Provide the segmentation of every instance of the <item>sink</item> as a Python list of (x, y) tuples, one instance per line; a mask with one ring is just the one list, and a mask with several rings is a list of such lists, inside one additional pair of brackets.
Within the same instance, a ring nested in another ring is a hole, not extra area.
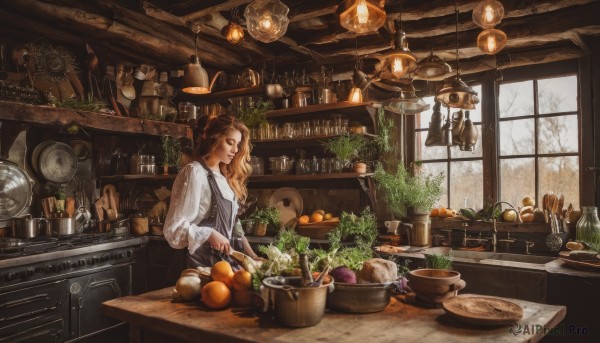
[(506, 297), (544, 303), (546, 299), (546, 288), (547, 274), (545, 268), (545, 264), (556, 259), (556, 257), (518, 254), (499, 252), (456, 250), (445, 247), (435, 247), (423, 250), (419, 253), (399, 254), (399, 259), (408, 259), (412, 261), (411, 269), (424, 267), (424, 254), (448, 254), (451, 250), (453, 262), (452, 269), (461, 273), (461, 278), (466, 281), (466, 288), (460, 292)]
[[(478, 251), (456, 250), (445, 247), (439, 247), (435, 248), (429, 248), (422, 252), (425, 254), (447, 254), (451, 252), (454, 261), (468, 262), (473, 263), (486, 263), (491, 264), (505, 262), (515, 262), (519, 264), (523, 263), (539, 265), (543, 265), (556, 259), (557, 257), (507, 253), (499, 252)], [(510, 263), (503, 263), (506, 265), (510, 265)]]
[(537, 264), (545, 264), (552, 261), (556, 259), (556, 257), (546, 256), (529, 255), (521, 254), (501, 253), (473, 251), (456, 250), (452, 250), (452, 254), (454, 258), (458, 258), (471, 259), (477, 262), (485, 262), (485, 260), (494, 260), (515, 262)]

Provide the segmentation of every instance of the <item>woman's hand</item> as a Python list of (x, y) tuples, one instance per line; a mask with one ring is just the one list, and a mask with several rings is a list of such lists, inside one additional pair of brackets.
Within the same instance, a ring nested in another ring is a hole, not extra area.
[(208, 241), (211, 245), (213, 248), (227, 255), (229, 255), (231, 249), (229, 240), (224, 236), (215, 230), (213, 229), (209, 237), (208, 236)]

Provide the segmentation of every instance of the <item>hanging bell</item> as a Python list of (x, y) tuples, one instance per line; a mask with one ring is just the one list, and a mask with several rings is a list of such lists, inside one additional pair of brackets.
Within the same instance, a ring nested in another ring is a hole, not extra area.
[(452, 141), (453, 145), (460, 145), (461, 140), (460, 136), (463, 129), (464, 119), (464, 115), (462, 110), (453, 113), (452, 118)]
[(451, 146), (453, 145), (452, 132), (452, 124), (450, 119), (448, 115), (448, 117), (445, 123), (442, 127), (442, 146)]
[(442, 145), (442, 134), (443, 116), (440, 110), (441, 108), (441, 102), (434, 97), (434, 102), (433, 111), (429, 125), (429, 128), (425, 142), (425, 146), (438, 146)]
[(479, 134), (477, 128), (470, 119), (469, 111), (465, 111), (465, 117), (464, 126), (462, 131), (460, 135), (460, 151), (473, 151), (475, 146), (477, 143)]

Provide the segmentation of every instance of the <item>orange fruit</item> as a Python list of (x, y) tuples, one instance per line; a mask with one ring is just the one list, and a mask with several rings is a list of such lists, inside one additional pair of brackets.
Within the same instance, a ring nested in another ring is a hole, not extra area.
[(248, 290), (252, 288), (252, 274), (245, 270), (239, 270), (234, 273), (232, 281), (233, 286), (234, 290)]
[(207, 306), (212, 309), (221, 309), (226, 308), (230, 304), (232, 296), (231, 291), (225, 283), (218, 281), (211, 281), (204, 286), (201, 290), (202, 302)]
[(316, 212), (314, 212), (311, 216), (310, 221), (313, 223), (322, 222), (324, 217), (324, 215), (320, 213)]
[(235, 306), (242, 307), (248, 307), (253, 305), (253, 293), (252, 291), (248, 289), (240, 290), (235, 289), (233, 292), (233, 303)]
[(219, 261), (212, 266), (210, 275), (213, 280), (222, 282), (229, 287), (233, 286), (232, 285), (232, 281), (234, 274), (230, 264), (225, 261)]
[(298, 218), (298, 224), (304, 225), (302, 224), (308, 224), (310, 220), (309, 216), (307, 215), (303, 215)]
[(440, 207), (439, 210), (439, 214), (437, 214), (441, 217), (445, 217), (447, 212), (447, 208), (443, 207)]
[(324, 220), (328, 220), (332, 218), (334, 216), (330, 213), (326, 213), (324, 216)]
[(431, 211), (430, 216), (431, 217), (435, 217), (439, 216), (439, 208), (435, 208)]

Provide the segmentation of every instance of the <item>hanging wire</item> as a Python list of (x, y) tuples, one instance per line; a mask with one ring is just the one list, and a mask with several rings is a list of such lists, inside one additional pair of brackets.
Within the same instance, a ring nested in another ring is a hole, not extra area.
[(456, 28), (456, 57), (457, 71), (457, 75), (460, 75), (459, 54), (459, 45), (458, 32), (459, 12), (458, 7), (458, 3), (455, 3), (456, 25), (455, 30)]

